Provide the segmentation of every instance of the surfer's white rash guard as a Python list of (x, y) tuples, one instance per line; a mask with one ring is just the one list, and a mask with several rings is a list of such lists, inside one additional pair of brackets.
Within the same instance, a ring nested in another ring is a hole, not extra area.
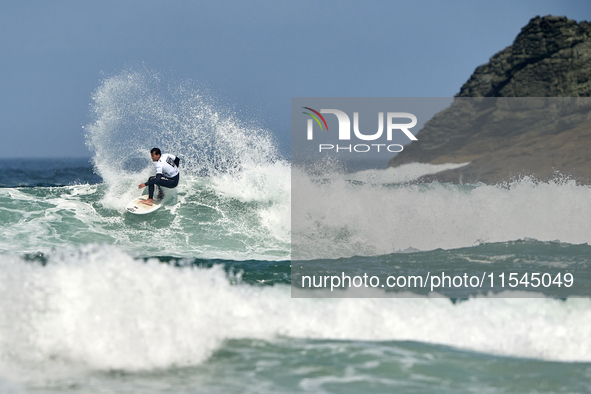
[(156, 176), (152, 176), (145, 184), (149, 189), (149, 194), (148, 192), (149, 199), (152, 199), (154, 194), (154, 185), (163, 186), (169, 188), (174, 188), (178, 185), (179, 179), (179, 171), (175, 160), (177, 160), (176, 156), (169, 154), (162, 154), (159, 160), (155, 162), (156, 170)]
[(176, 156), (169, 154), (162, 154), (159, 160), (155, 162), (156, 170), (156, 174), (161, 174), (166, 177), (171, 178), (175, 177), (179, 172), (178, 168), (174, 163)]

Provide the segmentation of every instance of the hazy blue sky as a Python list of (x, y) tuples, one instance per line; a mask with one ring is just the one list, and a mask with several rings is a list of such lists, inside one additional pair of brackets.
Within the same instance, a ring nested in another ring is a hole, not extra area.
[(92, 93), (106, 76), (119, 74), (124, 68), (141, 65), (179, 80), (188, 78), (206, 84), (219, 99), (277, 134), (284, 150), (289, 146), (291, 96), (340, 96), (447, 97), (455, 95), (477, 66), (486, 62), (493, 54), (509, 45), (525, 24), (536, 15), (564, 15), (578, 21), (591, 19), (591, 5), (588, 0), (475, 1), (360, 1), (166, 1), (159, 0), (53, 1), (4, 1), (0, 5), (0, 157), (82, 157), (91, 155), (84, 143), (83, 125), (90, 122), (89, 106)]

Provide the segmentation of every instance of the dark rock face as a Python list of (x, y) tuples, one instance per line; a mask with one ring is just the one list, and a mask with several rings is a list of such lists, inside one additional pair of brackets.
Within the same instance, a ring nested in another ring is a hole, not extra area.
[(475, 182), (496, 183), (518, 175), (532, 175), (541, 179), (552, 177), (557, 172), (587, 181), (591, 180), (591, 82), (591, 23), (585, 22), (578, 23), (565, 17), (535, 17), (524, 27), (511, 46), (494, 55), (487, 64), (478, 67), (461, 89), (452, 105), (432, 118), (419, 133), (418, 140), (405, 147), (404, 151), (390, 161), (392, 167), (412, 162), (419, 162), (437, 164), (471, 162), (469, 166), (436, 174), (429, 179), (451, 182)]
[(465, 97), (591, 97), (591, 23), (585, 22), (578, 23), (565, 17), (546, 16), (534, 18), (524, 27), (511, 46), (494, 55), (487, 64), (478, 67), (468, 81), (462, 87), (458, 96)]

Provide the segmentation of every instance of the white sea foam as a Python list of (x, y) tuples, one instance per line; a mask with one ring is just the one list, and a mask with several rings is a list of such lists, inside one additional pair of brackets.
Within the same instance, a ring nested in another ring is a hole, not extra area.
[(587, 334), (591, 319), (591, 299), (518, 299), (479, 298), (455, 304), (446, 299), (291, 299), (289, 286), (258, 287), (231, 284), (222, 268), (176, 268), (152, 260), (146, 261), (136, 260), (116, 247), (101, 245), (89, 245), (55, 252), (46, 266), (25, 262), (17, 256), (0, 255), (0, 374), (14, 379), (24, 370), (30, 371), (25, 375), (63, 373), (69, 369), (104, 370), (118, 369), (133, 371), (203, 363), (226, 339), (249, 338), (272, 340), (278, 336), (301, 338), (381, 341), (388, 340), (409, 340), (441, 344), (487, 353), (559, 361), (591, 361), (591, 340)]
[(588, 203), (591, 199), (591, 188), (561, 181), (540, 183), (528, 177), (507, 185), (458, 185), (434, 183), (430, 184), (389, 186), (380, 184), (360, 184), (349, 182), (343, 177), (331, 176), (319, 182), (304, 172), (294, 169), (292, 173), (292, 237), (294, 257), (299, 259), (349, 257), (355, 255), (382, 255), (406, 250), (410, 248), (419, 250), (450, 249), (471, 246), (481, 243), (498, 242), (530, 238), (542, 241), (560, 241), (574, 244), (591, 243), (591, 210)]

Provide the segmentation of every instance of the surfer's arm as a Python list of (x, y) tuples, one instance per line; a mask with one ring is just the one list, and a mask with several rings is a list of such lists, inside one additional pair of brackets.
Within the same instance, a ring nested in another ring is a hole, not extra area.
[(162, 173), (157, 173), (155, 177), (151, 177), (148, 181), (143, 184), (145, 186), (147, 186), (153, 184), (157, 184), (160, 180), (162, 176)]

